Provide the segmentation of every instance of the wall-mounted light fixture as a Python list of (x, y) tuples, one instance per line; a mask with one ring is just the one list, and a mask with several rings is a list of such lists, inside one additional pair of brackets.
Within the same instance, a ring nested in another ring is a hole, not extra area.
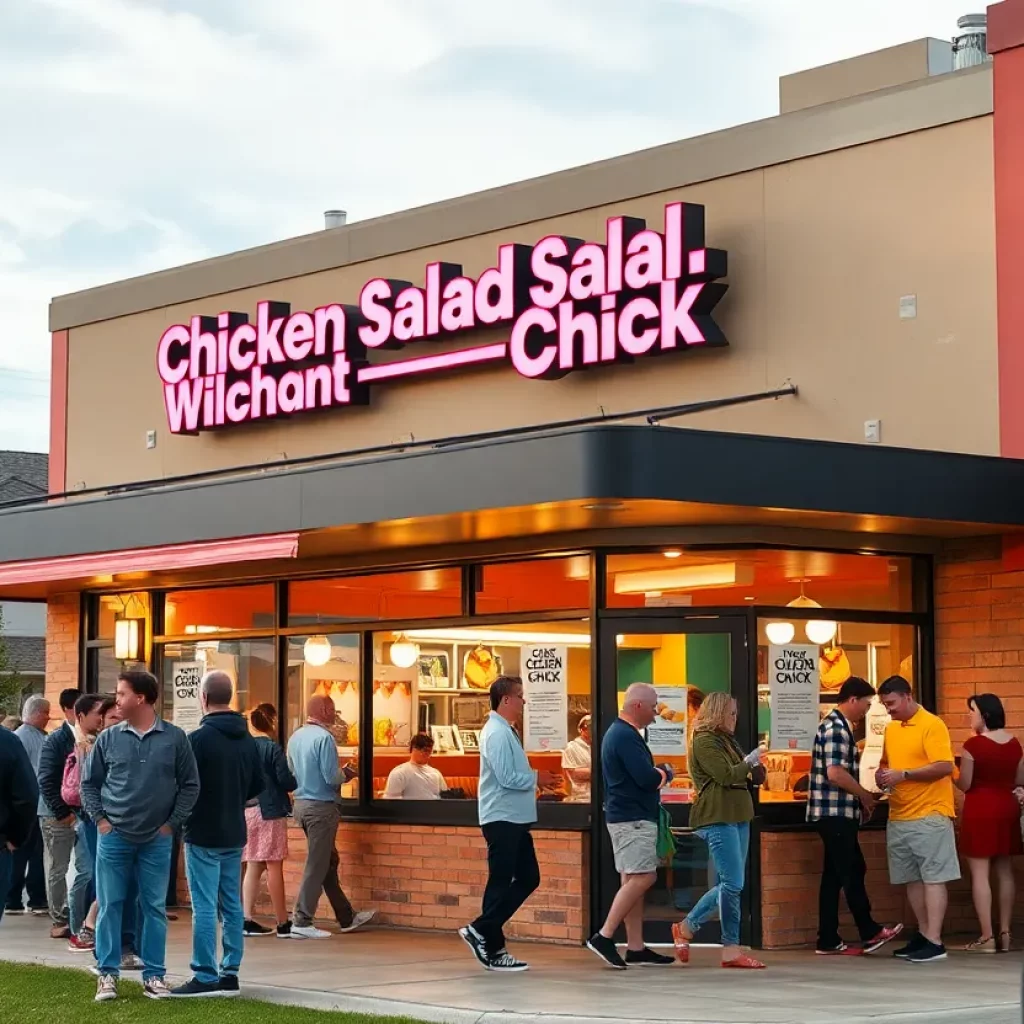
[(117, 660), (135, 662), (143, 658), (145, 619), (141, 618), (120, 617), (114, 620), (114, 655)]

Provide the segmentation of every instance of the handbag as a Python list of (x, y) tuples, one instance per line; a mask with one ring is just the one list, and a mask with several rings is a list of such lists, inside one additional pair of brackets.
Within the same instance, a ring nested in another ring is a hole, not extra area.
[(763, 786), (767, 781), (767, 769), (763, 763), (759, 762), (751, 768), (750, 780), (753, 786)]
[(676, 845), (674, 836), (672, 832), (671, 817), (666, 807), (662, 805), (659, 809), (659, 817), (656, 852), (659, 860), (671, 864), (676, 852)]
[(62, 778), (61, 791), (61, 798), (69, 807), (78, 808), (82, 806), (80, 793), (81, 785), (81, 767), (77, 752), (73, 750), (66, 759)]

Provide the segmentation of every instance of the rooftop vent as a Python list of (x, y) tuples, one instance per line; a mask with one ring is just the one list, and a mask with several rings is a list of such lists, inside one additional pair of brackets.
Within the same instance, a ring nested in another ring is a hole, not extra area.
[(957, 70), (982, 64), (990, 59), (987, 52), (987, 15), (983, 13), (967, 15), (957, 19), (959, 32), (953, 40), (954, 69)]
[(335, 209), (333, 210), (328, 210), (324, 212), (325, 229), (330, 229), (345, 226), (347, 222), (347, 212), (344, 210)]

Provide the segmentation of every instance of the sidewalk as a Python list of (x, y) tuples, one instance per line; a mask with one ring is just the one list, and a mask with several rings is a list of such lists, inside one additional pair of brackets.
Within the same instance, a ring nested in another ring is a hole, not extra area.
[[(458, 938), (380, 929), (318, 942), (248, 939), (241, 977), (244, 995), (273, 1002), (463, 1024), (562, 1024), (620, 1020), (644, 1024), (820, 1024), (957, 1024), (982, 1020), (987, 1024), (1019, 1023), (1022, 955), (987, 956), (953, 955), (943, 964), (916, 967), (885, 957), (827, 959), (804, 953), (764, 954), (770, 970), (745, 974), (721, 972), (716, 949), (696, 949), (690, 966), (617, 972), (602, 968), (588, 951), (517, 943), (513, 950), (532, 963), (529, 973), (503, 977), (482, 972)], [(88, 968), (93, 958), (68, 952), (65, 943), (48, 939), (48, 920), (14, 917), (0, 922), (0, 960)], [(171, 924), (167, 966), (175, 978), (187, 975), (191, 927), (185, 911), (181, 921)]]

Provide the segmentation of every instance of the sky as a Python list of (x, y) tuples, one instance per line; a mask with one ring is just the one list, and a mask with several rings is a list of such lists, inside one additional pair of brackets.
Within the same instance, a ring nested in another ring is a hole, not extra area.
[(46, 313), (50, 297), (320, 229), (325, 208), (346, 208), (350, 223), (777, 114), (778, 76), (925, 36), (952, 37), (958, 16), (975, 10), (964, 0), (372, 0), (0, 0), (0, 411), (0, 447), (44, 451), (48, 448), (49, 338)]

